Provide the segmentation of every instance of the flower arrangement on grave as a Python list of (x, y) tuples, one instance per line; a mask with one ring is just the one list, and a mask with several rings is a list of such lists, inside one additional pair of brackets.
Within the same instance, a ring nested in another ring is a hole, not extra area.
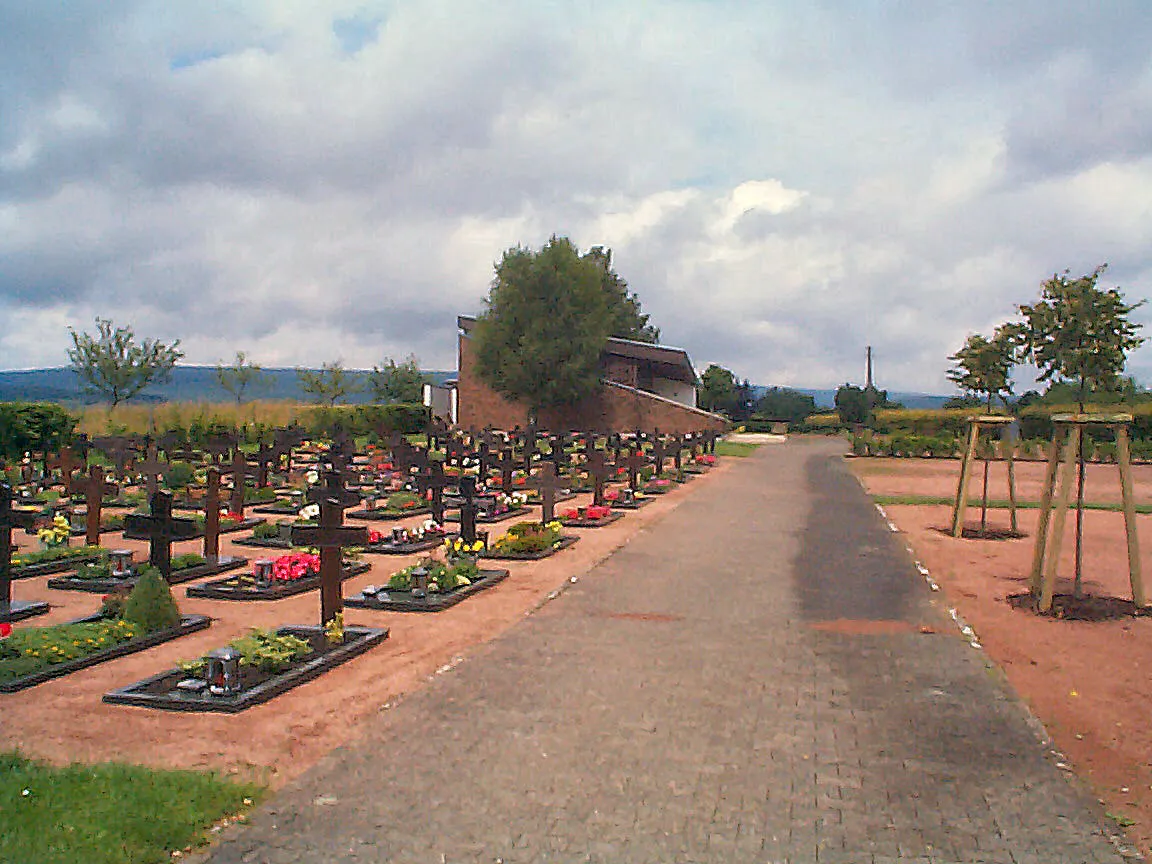
[(599, 521), (607, 518), (612, 515), (612, 510), (609, 506), (587, 505), (589, 506), (570, 509), (561, 514), (564, 521)]
[(545, 524), (534, 522), (520, 522), (511, 526), (505, 534), (497, 538), (491, 545), (494, 551), (511, 554), (536, 553), (555, 547), (562, 539), (562, 522), (555, 520)]
[[(261, 673), (272, 674), (278, 673), (314, 653), (314, 649), (304, 640), (289, 634), (278, 634), (270, 630), (253, 629), (248, 633), (229, 642), (228, 646), (240, 654), (239, 665)], [(207, 657), (188, 661), (181, 661), (177, 665), (185, 673), (193, 675), (202, 674), (207, 668)]]
[(95, 554), (106, 555), (106, 551), (98, 546), (85, 545), (77, 547), (59, 546), (31, 552), (12, 554), (11, 561), (11, 567), (22, 567), (81, 557), (85, 557)]
[(422, 567), (427, 573), (427, 593), (445, 593), (470, 585), (479, 575), (479, 567), (473, 560), (464, 559), (448, 562), (440, 562), (428, 557), (420, 562), (396, 572), (389, 578), (388, 591), (412, 591), (413, 572)]
[(71, 531), (68, 519), (62, 515), (58, 514), (53, 519), (51, 525), (37, 531), (37, 537), (45, 550), (66, 546), (70, 537)]
[(29, 676), (52, 666), (82, 658), (156, 631), (168, 629), (180, 623), (180, 613), (166, 581), (154, 568), (145, 568), (133, 590), (102, 612), (101, 620), (82, 623), (24, 627), (15, 630), (9, 625), (0, 625), (0, 635), (7, 626), (7, 635), (0, 639), (0, 682), (8, 682)]
[(483, 540), (477, 540), (471, 543), (467, 543), (460, 537), (453, 539), (445, 538), (443, 546), (446, 559), (450, 564), (461, 561), (474, 561), (485, 548)]
[(293, 552), (276, 558), (273, 562), (271, 580), (288, 582), (319, 575), (320, 571), (320, 556), (310, 552)]
[[(106, 556), (100, 560), (81, 565), (73, 577), (82, 580), (105, 580), (114, 578), (113, 562)], [(171, 567), (173, 572), (185, 570), (206, 564), (208, 560), (195, 552), (171, 556)], [(139, 573), (142, 573), (154, 568), (146, 568)]]
[(512, 492), (510, 493), (501, 493), (496, 496), (496, 501), (495, 514), (497, 515), (511, 511), (522, 507), (528, 502), (528, 495), (521, 492)]
[(315, 469), (310, 469), (305, 472), (304, 477), (305, 481), (308, 486), (316, 485), (320, 479), (319, 472)]
[(324, 623), (323, 627), (326, 640), (329, 645), (336, 645), (343, 644), (345, 637), (345, 628), (343, 611), (335, 614), (333, 618)]
[(712, 466), (716, 465), (716, 457), (712, 454), (699, 454), (694, 457), (694, 462), (699, 465)]
[(314, 524), (319, 517), (320, 513), (320, 506), (317, 504), (310, 504), (305, 506), (298, 511), (296, 522), (298, 524)]

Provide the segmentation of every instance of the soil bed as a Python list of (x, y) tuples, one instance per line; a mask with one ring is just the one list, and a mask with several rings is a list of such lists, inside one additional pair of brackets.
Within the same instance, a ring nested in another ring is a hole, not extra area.
[(369, 521), (395, 521), (404, 519), (410, 516), (429, 514), (431, 510), (430, 506), (423, 505), (418, 507), (396, 510), (391, 510), (387, 508), (380, 508), (372, 510), (361, 510), (349, 511), (345, 513), (346, 517)]
[[(101, 594), (112, 593), (135, 586), (136, 578), (118, 579), (107, 578), (87, 579), (70, 576), (51, 579), (47, 583), (49, 588), (60, 590), (70, 590)], [(167, 581), (171, 586), (227, 572), (245, 565), (247, 561), (245, 557), (221, 556), (216, 563), (208, 563), (172, 572)]]
[[(529, 508), (527, 507), (518, 507), (497, 514), (483, 515), (477, 515), (476, 520), (476, 524), (490, 524), (500, 522), (526, 514)], [(457, 511), (450, 514), (445, 514), (445, 522), (459, 523), (461, 514)]]
[[(208, 628), (212, 620), (205, 615), (184, 615), (178, 627), (153, 632), (73, 660), (57, 664), (22, 678), (0, 684), (0, 693), (11, 693), (55, 679), (89, 667), (152, 647)], [(100, 615), (77, 619), (73, 624), (99, 620)]]
[[(319, 574), (289, 581), (276, 580), (266, 585), (262, 585), (249, 575), (240, 574), (189, 587), (186, 591), (188, 597), (220, 600), (243, 601), (273, 601), (312, 591), (320, 587), (321, 581)], [(368, 571), (371, 565), (361, 562), (345, 563), (341, 570), (341, 580), (344, 581)]]
[(265, 702), (361, 654), (384, 641), (390, 632), (386, 628), (345, 627), (345, 641), (339, 645), (330, 645), (320, 627), (286, 626), (277, 629), (277, 635), (291, 635), (308, 641), (314, 652), (283, 670), (272, 674), (241, 666), (241, 690), (236, 694), (213, 695), (205, 690), (198, 692), (177, 689), (176, 684), (192, 676), (177, 668), (166, 671), (105, 694), (102, 701), (109, 703), (188, 712), (212, 712), (235, 713)]
[(386, 542), (358, 547), (363, 553), (376, 554), (401, 555), (418, 553), (436, 548), (442, 545), (447, 535), (406, 543), (398, 543)]
[(100, 550), (68, 558), (17, 567), (12, 567), (10, 571), (12, 579), (21, 579), (32, 578), (75, 570), (82, 564), (96, 561), (104, 555), (106, 550)]
[(622, 519), (625, 514), (621, 513), (613, 513), (608, 516), (598, 519), (590, 519), (586, 518), (574, 519), (567, 519), (561, 518), (562, 525), (567, 528), (586, 528), (591, 529), (600, 528)]
[(470, 596), (493, 586), (509, 576), (509, 570), (499, 570), (481, 570), (479, 577), (469, 585), (446, 592), (429, 593), (423, 598), (416, 598), (408, 591), (391, 590), (385, 586), (373, 592), (366, 591), (344, 599), (347, 607), (400, 612), (438, 612), (453, 606)]
[[(1078, 598), (1071, 594), (1055, 594), (1053, 598), (1051, 617), (1069, 620), (1095, 622), (1137, 617), (1145, 617), (1152, 614), (1152, 609), (1137, 607), (1132, 600), (1115, 597), (1085, 594)], [(1006, 600), (1013, 608), (1039, 615), (1036, 599), (1028, 592), (1006, 596)]]

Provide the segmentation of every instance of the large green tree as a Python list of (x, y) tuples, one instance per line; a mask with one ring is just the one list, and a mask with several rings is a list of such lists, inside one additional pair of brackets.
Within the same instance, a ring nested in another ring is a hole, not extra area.
[(612, 250), (597, 246), (592, 248), (582, 257), (595, 264), (600, 273), (601, 286), (607, 297), (612, 316), (610, 335), (616, 337), (651, 343), (658, 343), (661, 331), (649, 322), (650, 316), (642, 312), (640, 300), (636, 294), (628, 291), (628, 283), (612, 268)]
[(737, 378), (731, 370), (713, 363), (708, 366), (700, 377), (700, 383), (697, 389), (697, 404), (701, 409), (717, 413), (723, 413), (731, 417), (739, 406), (739, 394)]
[(423, 397), (423, 386), (429, 378), (420, 370), (418, 358), (411, 353), (403, 363), (398, 364), (391, 358), (385, 358), (385, 362), (380, 366), (374, 366), (367, 379), (367, 385), (373, 396), (373, 401), (380, 403), (420, 403)]
[[(1107, 265), (1102, 265), (1089, 274), (1073, 279), (1067, 273), (1054, 275), (1042, 285), (1040, 300), (1018, 308), (1025, 320), (1021, 333), (1022, 355), (1037, 367), (1041, 381), (1074, 385), (1079, 412), (1084, 412), (1086, 399), (1094, 390), (1103, 391), (1115, 389), (1129, 353), (1145, 340), (1137, 335), (1142, 326), (1129, 320), (1129, 315), (1145, 301), (1129, 305), (1118, 288), (1102, 289), (1097, 284)], [(1085, 464), (1082, 436), (1078, 467), (1074, 597), (1081, 594)]]
[(151, 384), (167, 381), (175, 364), (185, 355), (179, 349), (179, 339), (169, 345), (149, 338), (138, 342), (131, 326), (118, 327), (109, 319), (96, 318), (96, 335), (69, 328), (74, 347), (68, 350), (70, 364), (84, 391), (102, 397), (109, 405), (110, 413), (121, 403), (134, 397)]
[(786, 422), (792, 425), (801, 423), (809, 416), (817, 412), (815, 400), (811, 395), (787, 388), (772, 387), (758, 399), (755, 405), (755, 415), (765, 420), (776, 422)]
[(613, 328), (614, 315), (602, 283), (602, 271), (594, 260), (582, 255), (568, 239), (554, 236), (538, 252), (520, 246), (507, 250), (496, 267), (495, 277), (472, 336), (478, 374), (493, 390), (527, 405), (533, 420), (542, 409), (574, 404), (594, 393), (600, 378), (600, 355)]

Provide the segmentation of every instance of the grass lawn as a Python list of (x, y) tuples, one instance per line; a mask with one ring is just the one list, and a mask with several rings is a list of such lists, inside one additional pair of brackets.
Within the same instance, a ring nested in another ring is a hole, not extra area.
[[(947, 497), (916, 495), (881, 495), (872, 495), (873, 500), (880, 505), (937, 506), (946, 505), (951, 506), (955, 503), (952, 497)], [(1084, 510), (1122, 512), (1124, 506), (1119, 502), (1099, 502), (1085, 501)], [(990, 499), (987, 504), (990, 509), (1009, 509), (1011, 503), (1006, 499)], [(1025, 510), (1039, 509), (1039, 501), (1019, 500), (1016, 505), (1017, 509)], [(1152, 513), (1152, 504), (1135, 504), (1136, 513), (1145, 514)], [(969, 508), (982, 506), (980, 498), (970, 496), (968, 501)], [(1075, 509), (1074, 502), (1069, 505), (1069, 510)]]
[(761, 445), (757, 443), (743, 442), (717, 441), (715, 445), (715, 455), (719, 457), (745, 457), (750, 455)]
[(110, 763), (56, 767), (8, 751), (0, 755), (0, 862), (15, 864), (149, 864), (171, 861), (171, 852), (203, 843), (208, 829), (221, 818), (244, 811), (262, 795), (262, 786), (229, 782), (212, 774), (187, 771), (158, 771), (138, 766)]

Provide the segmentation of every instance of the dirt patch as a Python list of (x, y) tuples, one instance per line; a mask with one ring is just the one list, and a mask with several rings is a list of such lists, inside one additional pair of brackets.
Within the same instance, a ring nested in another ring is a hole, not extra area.
[[(1149, 609), (1135, 606), (1132, 600), (1106, 596), (1084, 595), (1079, 597), (1069, 594), (1053, 595), (1052, 609), (1047, 613), (1054, 618), (1081, 621), (1104, 621), (1149, 615)], [(1040, 615), (1037, 600), (1029, 593), (1008, 595), (1006, 600), (1014, 608)]]
[[(962, 539), (969, 540), (983, 540), (996, 541), (1021, 539), (1026, 536), (1023, 532), (990, 527), (981, 528), (978, 526), (966, 525), (962, 530)], [(938, 526), (935, 530), (951, 537), (951, 528)]]
[[(1135, 820), (1127, 832), (1146, 853), (1152, 845), (1152, 727), (1147, 720), (1152, 707), (1152, 617), (1125, 615), (1094, 620), (1042, 616), (1012, 605), (1009, 597), (1026, 593), (1034, 542), (1029, 538), (993, 542), (955, 539), (938, 528), (950, 522), (950, 506), (885, 505), (885, 510), (954, 607), (975, 630), (988, 655), (1002, 667), (1011, 685), (1042, 721), (1062, 753), (1113, 814)], [(1130, 593), (1123, 515), (1117, 512), (1092, 511), (1085, 513), (1085, 591), (1099, 608), (1122, 611)], [(872, 493), (951, 497), (961, 467), (958, 460), (854, 459), (849, 465)], [(1091, 465), (1088, 471), (1088, 500), (1118, 503), (1121, 494), (1116, 466)], [(1044, 473), (1042, 462), (1017, 465), (1021, 501), (1038, 499)], [(1057, 595), (1072, 594), (1073, 550), (1070, 535), (1061, 554)], [(1134, 466), (1138, 502), (1152, 500), (1152, 465)], [(1139, 540), (1145, 555), (1152, 546), (1152, 515), (1137, 516)], [(1038, 510), (1019, 512), (1020, 532), (1034, 533)], [(1005, 485), (990, 490), (997, 496)]]
[[(320, 614), (318, 592), (269, 602), (244, 603), (185, 597), (185, 585), (173, 590), (183, 613), (208, 615), (215, 620), (207, 630), (1, 698), (0, 749), (20, 748), (25, 754), (58, 762), (118, 760), (160, 767), (212, 769), (281, 786), (310, 767), (331, 750), (354, 740), (363, 721), (484, 643), (501, 635), (576, 577), (586, 573), (645, 526), (657, 521), (692, 493), (733, 468), (740, 460), (722, 460), (712, 472), (607, 526), (581, 535), (581, 542), (562, 553), (538, 562), (508, 562), (509, 576), (503, 583), (435, 616), (346, 608), (346, 624), (390, 628), (390, 639), (356, 659), (241, 716), (173, 713), (101, 703), (102, 694), (172, 667), (180, 660), (194, 659), (255, 627), (316, 624)], [(61, 622), (96, 612), (100, 605), (99, 595), (49, 589), (44, 576), (18, 580), (14, 585), (15, 599), (51, 601), (51, 612), (16, 627)], [(391, 573), (420, 559), (418, 555), (374, 556), (363, 557), (372, 569), (343, 583), (346, 597), (368, 585), (385, 583)], [(112, 535), (103, 538), (107, 548), (131, 548), (146, 558), (146, 544)], [(245, 554), (228, 536), (221, 540), (221, 554)], [(17, 532), (20, 549), (33, 549), (36, 539)], [(175, 552), (200, 551), (199, 542), (178, 543)], [(407, 520), (414, 526), (424, 517)]]

